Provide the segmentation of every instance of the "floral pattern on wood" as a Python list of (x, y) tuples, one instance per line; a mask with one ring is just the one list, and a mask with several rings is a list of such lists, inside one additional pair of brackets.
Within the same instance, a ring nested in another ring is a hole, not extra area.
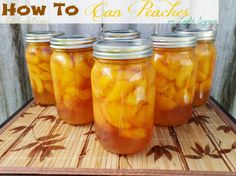
[[(226, 154), (230, 153), (233, 149), (233, 145), (232, 144), (232, 149), (222, 149), (217, 152), (216, 149), (212, 150), (209, 145), (206, 145), (204, 149), (201, 145), (200, 145), (197, 143), (195, 143), (195, 147), (190, 147), (191, 149), (194, 153), (194, 155), (185, 155), (186, 158), (191, 159), (201, 159), (207, 156), (213, 158), (217, 159), (222, 158), (221, 155), (222, 154)], [(236, 141), (235, 144), (236, 145)], [(236, 148), (236, 146), (234, 147)]]
[(56, 117), (52, 115), (48, 115), (46, 116), (42, 116), (38, 118), (41, 119), (44, 121), (50, 121), (52, 124), (56, 119)]
[(147, 157), (153, 154), (154, 154), (154, 161), (156, 161), (162, 157), (164, 156), (170, 161), (172, 161), (172, 157), (173, 159), (171, 152), (179, 152), (179, 149), (176, 147), (169, 145), (157, 145), (153, 147), (152, 147), (147, 154)]
[(89, 132), (84, 133), (84, 135), (88, 135), (95, 134), (95, 131), (93, 130), (91, 131), (87, 131)]
[[(128, 159), (128, 156), (126, 155), (119, 155), (119, 159), (120, 161), (121, 157), (125, 158), (126, 161), (130, 169), (134, 169), (133, 168), (131, 164)], [(120, 162), (119, 161), (119, 163), (120, 163)], [(120, 166), (119, 167), (120, 169)]]
[(26, 112), (21, 115), (22, 118), (26, 117), (26, 115), (32, 115), (32, 113)]
[[(10, 129), (11, 132), (12, 130), (12, 134), (14, 134), (18, 133), (27, 129), (28, 130), (33, 128), (36, 124), (28, 126), (20, 126)], [(59, 118), (58, 119), (54, 116), (52, 115), (49, 115), (45, 116), (39, 116), (38, 119), (41, 119), (46, 122), (46, 121), (50, 121), (52, 124), (56, 119), (57, 124), (58, 123), (62, 120)], [(26, 114), (25, 112), (23, 115)], [(30, 114), (29, 112), (28, 114)]]
[[(56, 161), (67, 164), (73, 158), (68, 158), (67, 162), (59, 159), (62, 158), (67, 157), (66, 153), (75, 152), (70, 157), (73, 157), (74, 162), (72, 167), (80, 168), (87, 164), (88, 158), (93, 158), (96, 162), (96, 157), (113, 157), (111, 163), (118, 169), (123, 169), (124, 168), (132, 170), (136, 168), (138, 163), (137, 159), (143, 160), (143, 157), (152, 162), (152, 166), (161, 162), (174, 163), (174, 164), (183, 163), (178, 167), (186, 171), (191, 171), (190, 163), (194, 161), (199, 162), (205, 162), (209, 160), (219, 163), (224, 163), (227, 170), (227, 166), (235, 166), (230, 157), (236, 153), (236, 141), (229, 142), (227, 136), (234, 137), (233, 128), (231, 128), (229, 124), (224, 121), (219, 121), (220, 123), (216, 126), (209, 123), (214, 122), (218, 122), (211, 119), (215, 116), (214, 108), (212, 111), (213, 115), (209, 113), (204, 114), (206, 107), (201, 113), (201, 109), (195, 111), (193, 115), (196, 115), (188, 122), (194, 125), (187, 125), (180, 129), (179, 128), (171, 127), (167, 129), (165, 134), (167, 138), (163, 135), (163, 142), (157, 142), (157, 144), (150, 147), (148, 151), (145, 150), (134, 155), (108, 155), (101, 147), (98, 151), (91, 148), (91, 142), (93, 142), (92, 147), (98, 141), (91, 141), (96, 139), (94, 125), (78, 127), (78, 129), (72, 129), (78, 132), (78, 137), (83, 138), (80, 146), (76, 145), (76, 152), (71, 150), (74, 142), (78, 143), (78, 139), (73, 137), (73, 142), (67, 142), (64, 133), (60, 132), (63, 128), (67, 128), (67, 130), (71, 130), (70, 126), (55, 115), (54, 107), (51, 109), (46, 108), (42, 109), (37, 106), (34, 111), (25, 111), (30, 113), (24, 113), (24, 116), (31, 120), (27, 121), (22, 119), (13, 123), (6, 130), (8, 131), (7, 135), (12, 137), (13, 141), (8, 142), (8, 136), (0, 136), (0, 146), (4, 146), (5, 147), (0, 159), (0, 165), (5, 162), (4, 160), (16, 155), (22, 157), (23, 162), (17, 164), (27, 168), (35, 167), (36, 163), (40, 163), (45, 169), (47, 162)], [(181, 136), (179, 136), (179, 130), (188, 130), (189, 127), (196, 132), (201, 131), (201, 136), (195, 136), (189, 140), (191, 146), (183, 145)], [(35, 130), (44, 126), (45, 125), (48, 127), (43, 128), (41, 133), (35, 134)], [(67, 131), (67, 138), (70, 139), (71, 133)], [(201, 143), (201, 140), (205, 141), (209, 141), (209, 143)], [(94, 163), (99, 165), (102, 158), (99, 158), (99, 162)], [(10, 159), (10, 163), (14, 163), (14, 159)], [(39, 108), (41, 113), (35, 110)], [(32, 116), (30, 112), (37, 112), (37, 114), (32, 113)], [(97, 152), (101, 152), (101, 154), (97, 155)], [(207, 127), (211, 124), (211, 128)], [(3, 143), (1, 139), (5, 139)], [(229, 172), (232, 169), (229, 167)], [(156, 169), (155, 167), (151, 168), (152, 169)], [(216, 168), (214, 165), (212, 168)]]
[[(65, 137), (61, 137), (60, 138), (61, 134), (50, 134), (40, 137), (37, 138), (35, 135), (34, 131), (34, 127), (36, 126), (38, 121), (35, 121), (35, 122), (28, 126), (20, 126), (10, 129), (11, 132), (12, 130), (12, 134), (14, 134), (19, 133), (23, 131), (22, 135), (26, 130), (32, 131), (33, 140), (34, 142), (29, 143), (18, 148), (10, 150), (13, 152), (16, 152), (24, 150), (31, 149), (31, 150), (27, 156), (28, 158), (32, 159), (35, 157), (40, 156), (40, 162), (44, 161), (46, 158), (52, 156), (53, 152), (53, 151), (60, 150), (64, 150), (65, 148), (64, 146), (60, 145), (57, 144), (65, 139)], [(40, 120), (40, 119), (43, 120), (46, 124), (47, 122), (51, 123), (55, 123), (53, 122), (60, 123), (61, 121), (61, 119), (56, 117), (52, 115), (47, 115), (43, 116), (39, 116), (35, 119)], [(29, 114), (31, 113), (26, 113)]]
[(209, 125), (209, 121), (210, 117), (201, 115), (198, 115), (193, 117), (189, 120), (188, 124), (190, 124), (194, 123), (198, 126), (202, 124), (200, 123), (208, 123)]
[(234, 132), (232, 133), (236, 134), (236, 131), (231, 127), (226, 125), (222, 125), (218, 127), (217, 130), (220, 131), (224, 131), (222, 132), (227, 133)]
[(236, 140), (232, 145), (232, 149), (236, 149)]
[(33, 158), (37, 155), (40, 155), (40, 162), (44, 161), (46, 157), (48, 157), (52, 156), (53, 153), (51, 152), (54, 150), (61, 150), (65, 149), (65, 147), (57, 144), (65, 139), (65, 137), (60, 137), (59, 139), (60, 134), (52, 134), (54, 135), (41, 136), (43, 137), (35, 138), (35, 141), (37, 142), (33, 142), (25, 145), (19, 148), (13, 150), (13, 152), (29, 149), (31, 149), (30, 153), (28, 155), (29, 158)]
[(12, 131), (12, 134), (15, 134), (20, 132), (26, 129), (31, 129), (35, 126), (30, 125), (32, 126), (19, 126), (9, 130)]
[(192, 151), (193, 151), (195, 155), (185, 155), (186, 158), (191, 159), (201, 159), (205, 157), (206, 156), (207, 156), (218, 159), (219, 158), (220, 158), (222, 157), (218, 154), (214, 153), (215, 151), (216, 150), (211, 150), (210, 146), (208, 145), (204, 146), (206, 147), (204, 148), (200, 145), (197, 143), (195, 143), (195, 147), (190, 147)]

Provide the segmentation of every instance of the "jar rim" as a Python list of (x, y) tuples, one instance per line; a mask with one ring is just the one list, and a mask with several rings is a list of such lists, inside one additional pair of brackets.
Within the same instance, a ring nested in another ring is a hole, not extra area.
[(141, 39), (135, 39), (133, 40), (102, 40), (94, 43), (93, 46), (94, 51), (93, 52), (94, 57), (98, 59), (105, 59), (112, 60), (116, 59), (120, 60), (124, 60), (139, 59), (151, 56), (153, 52), (153, 48), (151, 42)]
[(63, 32), (53, 31), (34, 31), (27, 33), (25, 37), (26, 41), (26, 42), (33, 43), (47, 42), (51, 42), (50, 41), (52, 37), (64, 35), (64, 33)]
[(57, 49), (73, 49), (88, 48), (92, 47), (92, 45), (96, 40), (96, 38), (95, 37), (91, 35), (86, 34), (84, 35), (68, 35), (53, 37), (51, 40), (51, 47)]
[(199, 29), (195, 28), (191, 28), (189, 29), (179, 29), (175, 30), (175, 34), (176, 33), (182, 34), (195, 35), (197, 39), (197, 41), (209, 41), (213, 40), (213, 42), (216, 38), (217, 32), (215, 30)]
[(151, 38), (152, 38), (154, 49), (155, 47), (164, 48), (180, 48), (191, 47), (195, 47), (196, 45), (196, 37), (192, 35), (185, 34), (169, 33), (161, 33), (159, 34), (153, 34)]
[(102, 37), (102, 39), (107, 40), (113, 40), (111, 39), (115, 40), (114, 39), (120, 40), (124, 39), (123, 40), (135, 39), (140, 37), (140, 33), (138, 31), (131, 29), (126, 29), (122, 30), (110, 30), (103, 32)]

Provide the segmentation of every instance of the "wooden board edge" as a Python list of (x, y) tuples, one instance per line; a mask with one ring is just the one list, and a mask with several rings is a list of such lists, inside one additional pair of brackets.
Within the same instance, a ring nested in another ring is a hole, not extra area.
[(50, 168), (33, 168), (25, 169), (27, 168), (23, 168), (3, 167), (5, 168), (0, 168), (0, 174), (21, 174), (28, 175), (33, 174), (54, 175), (144, 175), (151, 176), (156, 175), (163, 176), (172, 175), (176, 175), (189, 176), (187, 175), (196, 176), (203, 176), (201, 175), (210, 176), (226, 176), (224, 175), (231, 176), (235, 176), (236, 172), (226, 172), (218, 171), (220, 172), (214, 171), (185, 171), (169, 170), (147, 169), (134, 169), (130, 170), (126, 169), (119, 169), (121, 170), (115, 169), (89, 169), (83, 168), (85, 169), (79, 168), (81, 169), (63, 168), (54, 168), (56, 169)]
[(30, 99), (29, 101), (18, 110), (8, 118), (5, 122), (0, 125), (0, 134), (1, 134), (13, 123), (23, 114), (24, 114), (25, 111), (33, 104), (34, 104), (34, 99)]
[(211, 100), (210, 98), (209, 103), (217, 114), (222, 118), (223, 117), (226, 122), (236, 131), (236, 119), (228, 112), (223, 108), (223, 106), (218, 103), (215, 99), (211, 97)]

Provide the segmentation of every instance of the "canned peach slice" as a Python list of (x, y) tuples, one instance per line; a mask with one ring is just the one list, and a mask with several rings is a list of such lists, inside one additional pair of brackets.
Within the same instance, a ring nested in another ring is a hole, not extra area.
[(43, 70), (47, 72), (50, 70), (50, 64), (49, 66), (48, 62), (43, 62), (39, 64), (38, 67)]
[(94, 110), (93, 108), (94, 112), (94, 114), (96, 114), (97, 115), (95, 119), (97, 125), (102, 128), (105, 129), (103, 128), (108, 128), (109, 126), (109, 125), (106, 120), (103, 113), (102, 114), (101, 106), (94, 106)]
[(137, 106), (140, 107), (137, 109), (139, 109), (135, 115), (131, 118), (129, 118), (129, 120), (130, 124), (131, 124), (136, 127), (144, 127), (149, 126), (153, 124), (153, 119), (151, 118), (153, 115), (153, 108), (150, 108), (149, 105), (146, 105), (145, 104)]
[(166, 79), (171, 81), (175, 79), (175, 74), (177, 73), (174, 73), (170, 70), (168, 69), (168, 65), (165, 64), (159, 61), (157, 61), (154, 66), (155, 68), (156, 66), (156, 73), (161, 76), (162, 76)]
[(129, 81), (130, 82), (134, 82), (140, 80), (142, 78), (142, 74), (141, 73), (137, 73), (127, 72), (127, 77)]
[(32, 73), (39, 75), (41, 75), (41, 70), (36, 66), (32, 64), (29, 64), (29, 71)]
[(83, 90), (78, 90), (78, 97), (82, 100), (88, 100), (92, 98), (92, 94), (91, 89), (87, 89)]
[(44, 89), (43, 84), (41, 80), (36, 74), (32, 73), (31, 74), (31, 78), (35, 84), (37, 91), (37, 92), (42, 93), (43, 93)]
[(112, 88), (115, 82), (113, 79), (112, 79), (107, 75), (102, 75), (102, 77), (101, 75), (99, 79), (99, 77), (95, 79), (93, 79), (96, 84), (96, 86), (93, 90), (94, 96), (97, 98), (102, 98), (106, 96), (107, 96), (107, 92), (111, 90), (108, 89)]
[(53, 94), (54, 93), (53, 90), (53, 86), (51, 82), (46, 82), (44, 85), (45, 89), (49, 92)]
[(123, 129), (131, 128), (131, 124), (129, 123), (129, 119), (133, 117), (137, 112), (137, 107), (127, 106), (129, 105), (124, 106), (120, 106), (120, 103), (104, 103), (102, 106), (102, 111), (107, 120), (112, 126)]
[(37, 51), (38, 46), (32, 45), (27, 45), (26, 50), (26, 54), (32, 54), (32, 55), (36, 54), (36, 49)]
[(44, 61), (48, 61), (49, 63), (51, 56), (52, 52), (50, 48), (47, 46), (43, 46), (39, 47), (36, 51), (36, 54), (39, 58), (40, 56), (40, 59)]
[(39, 74), (40, 79), (44, 81), (51, 81), (52, 80), (51, 75), (51, 74), (52, 73), (43, 71), (41, 74), (40, 76)]
[(176, 95), (177, 91), (175, 85), (173, 81), (172, 82), (168, 81), (167, 80), (166, 84), (159, 84), (157, 83), (158, 81), (157, 79), (156, 83), (156, 92), (161, 94), (165, 96), (166, 97), (172, 98)]
[(74, 97), (78, 95), (78, 88), (76, 87), (66, 87), (65, 89), (65, 93), (67, 96), (68, 97)]
[(78, 70), (79, 74), (85, 78), (90, 79), (91, 72), (91, 68), (84, 60), (80, 62), (79, 63), (75, 62), (76, 66), (75, 64), (75, 69)]
[(102, 76), (99, 80), (98, 79), (97, 86), (102, 89), (106, 89), (110, 84), (112, 82), (111, 78), (107, 75)]
[(86, 59), (86, 61), (90, 67), (93, 67), (95, 61), (94, 61), (92, 53), (87, 51), (88, 52), (84, 52), (84, 56)]
[(65, 94), (63, 98), (63, 102), (65, 107), (71, 110), (73, 110), (76, 103), (76, 99), (73, 99), (75, 98), (70, 96), (72, 95), (69, 95)]
[(166, 111), (171, 110), (177, 107), (178, 104), (173, 100), (162, 95), (158, 94), (156, 94), (156, 106), (160, 108), (162, 110)]
[(207, 75), (203, 73), (199, 70), (197, 73), (197, 82), (201, 82), (207, 79), (208, 75)]
[(61, 68), (65, 71), (71, 70), (73, 67), (72, 61), (71, 60), (70, 55), (64, 52), (60, 52), (56, 53), (54, 52), (52, 57), (55, 58), (57, 58), (57, 61), (55, 62), (60, 63), (58, 64), (64, 66), (62, 67), (59, 69), (61, 70)]
[(195, 90), (196, 92), (198, 88), (199, 90), (199, 84), (200, 83), (196, 82), (195, 86)]
[(199, 87), (200, 91), (205, 92), (209, 91), (211, 88), (212, 81), (209, 77), (207, 80), (201, 83), (200, 83)]
[(125, 99), (124, 102), (131, 106), (135, 106), (139, 104), (139, 101), (137, 100), (135, 92), (134, 91), (128, 95)]
[(145, 138), (147, 135), (147, 133), (145, 129), (143, 128), (135, 128), (133, 129), (125, 130), (121, 132), (122, 136), (126, 137), (127, 138), (134, 139), (138, 140), (139, 139)]
[(179, 72), (176, 77), (176, 86), (179, 88), (181, 88), (185, 86), (186, 85), (186, 81), (192, 76), (192, 73), (194, 69), (194, 64), (191, 62), (189, 62), (189, 63), (183, 66)]
[(34, 64), (35, 65), (40, 63), (40, 58), (33, 54), (30, 54), (26, 53), (26, 59), (29, 64)]
[(64, 89), (61, 85), (59, 86), (57, 87), (59, 88), (54, 88), (54, 92), (56, 100), (61, 103), (62, 100), (63, 102), (63, 96), (65, 93)]
[(192, 104), (190, 103), (194, 100), (193, 99), (190, 94), (186, 88), (182, 88), (184, 89), (179, 90), (175, 97), (175, 101), (181, 106), (185, 106), (189, 104)]
[(156, 91), (160, 93), (163, 93), (167, 91), (168, 87), (168, 80), (161, 76), (157, 76), (156, 79), (155, 83), (156, 85)]
[(54, 64), (50, 64), (52, 75), (59, 75), (60, 78), (62, 78), (64, 74), (62, 70), (61, 71), (61, 67), (60, 63), (59, 63), (55, 61), (54, 60)]
[(200, 72), (208, 76), (209, 74), (210, 76), (211, 70), (211, 60), (208, 58), (204, 59), (203, 60), (198, 62), (198, 68), (199, 72)]
[(75, 76), (75, 72), (73, 71), (66, 71), (68, 72), (64, 72), (64, 74), (62, 78), (62, 83), (64, 87), (73, 86), (77, 85), (76, 84), (74, 76)]
[(152, 56), (152, 58), (151, 62), (154, 66), (156, 62), (161, 62), (165, 61), (168, 55), (168, 54), (164, 52), (160, 52), (160, 54), (156, 54)]
[(203, 52), (207, 51), (207, 45), (205, 44), (200, 44), (202, 45), (197, 45), (197, 47), (195, 49), (195, 53), (198, 54), (205, 53)]
[(145, 88), (141, 86), (138, 87), (133, 91), (125, 98), (124, 102), (131, 106), (136, 106), (141, 103), (144, 103), (145, 102), (147, 98), (146, 95)]
[(37, 90), (37, 87), (35, 81), (31, 78), (30, 77), (30, 81), (31, 83), (32, 89)]
[(134, 85), (129, 83), (126, 82), (128, 81), (117, 81), (116, 84), (107, 97), (107, 99), (105, 100), (110, 101), (116, 101), (121, 99), (125, 97), (131, 92), (134, 87)]
[(166, 95), (168, 98), (173, 99), (174, 97), (177, 93), (178, 92), (174, 84), (172, 83), (173, 84), (169, 83), (167, 90)]

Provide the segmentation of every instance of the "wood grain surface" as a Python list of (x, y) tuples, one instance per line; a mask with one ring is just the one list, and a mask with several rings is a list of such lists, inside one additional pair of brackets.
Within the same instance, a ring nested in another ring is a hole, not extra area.
[(55, 107), (51, 106), (47, 107), (35, 106), (33, 101), (0, 130), (0, 174), (11, 174), (15, 173), (22, 174), (72, 174), (111, 175), (190, 175), (236, 175), (236, 162), (235, 158), (236, 154), (236, 126), (213, 102), (209, 102), (206, 106), (194, 109), (194, 113), (188, 124), (183, 125), (179, 127), (164, 127), (156, 126), (154, 132), (152, 141), (148, 147), (141, 152), (131, 155), (118, 155), (107, 152), (99, 143), (95, 135), (94, 124), (89, 124), (85, 126), (75, 126), (69, 125), (60, 120), (57, 114)]

